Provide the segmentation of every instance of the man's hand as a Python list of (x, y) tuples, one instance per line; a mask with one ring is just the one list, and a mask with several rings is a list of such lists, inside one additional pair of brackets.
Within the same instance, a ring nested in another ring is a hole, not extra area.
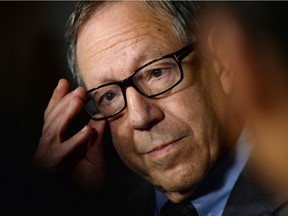
[(68, 139), (64, 139), (64, 135), (66, 130), (74, 117), (79, 113), (83, 106), (83, 102), (85, 95), (85, 90), (80, 87), (69, 93), (69, 86), (67, 80), (61, 79), (56, 87), (44, 114), (44, 124), (38, 148), (34, 156), (33, 162), (34, 166), (46, 171), (52, 172), (60, 169), (62, 163), (68, 155), (74, 151), (80, 145), (86, 145), (86, 152), (85, 156), (75, 163), (76, 165), (71, 173), (75, 180), (81, 185), (85, 186), (88, 190), (98, 191), (100, 190), (105, 180), (105, 175), (103, 149), (103, 145), (104, 121), (95, 122), (91, 120), (83, 129)]

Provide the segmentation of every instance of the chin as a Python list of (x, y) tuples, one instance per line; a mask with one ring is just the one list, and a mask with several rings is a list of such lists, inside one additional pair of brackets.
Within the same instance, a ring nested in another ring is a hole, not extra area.
[[(185, 173), (185, 175), (181, 175), (180, 173), (176, 173), (172, 175), (159, 174), (158, 177), (161, 177), (157, 179), (156, 175), (154, 179), (154, 181), (149, 181), (157, 188), (164, 193), (166, 197), (170, 200), (175, 203), (178, 203), (190, 198), (198, 186), (202, 179), (202, 176), (194, 176), (188, 173)], [(151, 177), (150, 180), (152, 179)]]
[[(166, 182), (162, 182), (162, 188), (161, 186), (162, 191), (169, 200), (175, 203), (179, 203), (184, 201), (188, 199), (192, 196), (194, 192), (197, 188), (201, 180), (192, 178), (191, 179), (191, 175), (190, 178), (179, 178), (179, 180), (178, 182), (174, 181), (169, 181), (165, 183)], [(175, 180), (177, 179), (172, 179)]]
[(193, 193), (193, 191), (190, 191), (185, 193), (173, 192), (164, 192), (165, 195), (171, 202), (176, 203), (180, 203), (185, 201), (189, 199)]

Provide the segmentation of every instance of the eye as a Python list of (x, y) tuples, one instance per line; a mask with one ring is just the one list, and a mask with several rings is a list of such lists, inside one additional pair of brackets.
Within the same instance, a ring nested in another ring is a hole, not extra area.
[(159, 69), (153, 69), (151, 72), (151, 76), (158, 78), (158, 77), (162, 76), (163, 72), (163, 69), (157, 68)]
[(104, 94), (99, 98), (98, 103), (99, 104), (105, 103), (113, 101), (113, 100), (116, 96), (117, 95), (113, 92), (108, 92)]
[(150, 70), (149, 75), (147, 78), (152, 81), (153, 80), (161, 80), (165, 78), (168, 78), (171, 74), (171, 69), (169, 68), (158, 68)]

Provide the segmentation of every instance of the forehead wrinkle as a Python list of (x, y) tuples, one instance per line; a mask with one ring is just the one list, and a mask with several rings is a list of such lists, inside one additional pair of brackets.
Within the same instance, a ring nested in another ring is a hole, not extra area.
[[(112, 31), (104, 32), (103, 33), (99, 35), (100, 40), (99, 40), (93, 45), (89, 48), (88, 47), (88, 52), (89, 52), (93, 49), (98, 50), (96, 49), (95, 49), (99, 44), (104, 45), (102, 44), (107, 44), (108, 45), (97, 52), (100, 52), (105, 51), (110, 48), (111, 48), (121, 42), (125, 42), (129, 40), (134, 40), (139, 41), (141, 37), (145, 37), (150, 38), (151, 36), (151, 32), (149, 28), (150, 28), (153, 20), (151, 21), (138, 21), (133, 23), (133, 25), (129, 25), (123, 24), (125, 25), (120, 26)], [(155, 24), (159, 27), (156, 31), (164, 31), (164, 35), (165, 33), (167, 28), (164, 27), (163, 23), (162, 23), (156, 19), (155, 20), (154, 24)], [(109, 41), (113, 41), (114, 39), (115, 41), (111, 43), (106, 43)], [(142, 23), (147, 23), (146, 25), (142, 25)], [(163, 29), (160, 30), (159, 26)], [(145, 31), (146, 28), (149, 31)], [(125, 37), (127, 38), (123, 39), (123, 36)], [(154, 29), (157, 27), (153, 27)], [(126, 27), (129, 26), (129, 28)]]
[[(127, 37), (123, 39), (123, 37), (122, 33), (117, 34), (119, 35), (114, 35), (110, 37), (99, 41), (89, 48), (87, 53), (91, 53), (91, 55), (86, 57), (88, 57), (88, 59), (93, 59), (94, 63), (98, 63), (99, 62), (104, 58), (108, 56), (110, 56), (111, 52), (109, 52), (110, 49), (115, 48), (114, 53), (118, 53), (118, 51), (123, 49), (124, 48), (132, 45), (138, 43), (141, 39), (146, 37), (149, 36), (149, 33), (144, 34), (140, 35), (134, 35), (131, 37)], [(109, 42), (106, 40), (112, 39), (113, 37), (113, 42)], [(126, 44), (121, 44), (122, 42), (125, 43), (126, 41)], [(93, 51), (97, 49), (97, 52)], [(117, 40), (115, 40), (116, 38), (117, 36)], [(98, 45), (101, 44), (101, 46)]]
[[(89, 74), (95, 74), (95, 78), (97, 75), (97, 82), (96, 86), (106, 83), (111, 82), (122, 80), (129, 76), (139, 67), (145, 62), (146, 63), (150, 55), (160, 50), (153, 48), (149, 48), (149, 52), (145, 52), (142, 50), (147, 50), (147, 47), (142, 47), (138, 49), (135, 49), (139, 40), (134, 40), (129, 43), (119, 47), (112, 52), (117, 55), (126, 56), (125, 63), (123, 66), (123, 58), (118, 57), (114, 55), (111, 58), (111, 52), (108, 51), (111, 47), (107, 47), (101, 51), (108, 50), (101, 56), (98, 52), (93, 56), (90, 57), (90, 61), (93, 61), (93, 67), (95, 67), (96, 63), (101, 64), (101, 71), (99, 71), (95, 68), (89, 70)], [(130, 50), (124, 51), (126, 47), (130, 47), (133, 46), (133, 49), (128, 49)], [(96, 55), (100, 55), (97, 59), (97, 61), (92, 60)], [(123, 50), (121, 54), (119, 54), (119, 50)], [(126, 40), (122, 40), (123, 42)], [(105, 62), (106, 59), (106, 64)]]

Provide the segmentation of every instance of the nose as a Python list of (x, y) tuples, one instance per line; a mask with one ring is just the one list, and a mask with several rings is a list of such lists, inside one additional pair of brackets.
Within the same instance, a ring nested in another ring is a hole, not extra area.
[(148, 130), (164, 118), (164, 114), (160, 107), (158, 105), (156, 99), (151, 99), (147, 98), (136, 91), (133, 87), (126, 88), (127, 106), (128, 116), (130, 124), (134, 130)]

